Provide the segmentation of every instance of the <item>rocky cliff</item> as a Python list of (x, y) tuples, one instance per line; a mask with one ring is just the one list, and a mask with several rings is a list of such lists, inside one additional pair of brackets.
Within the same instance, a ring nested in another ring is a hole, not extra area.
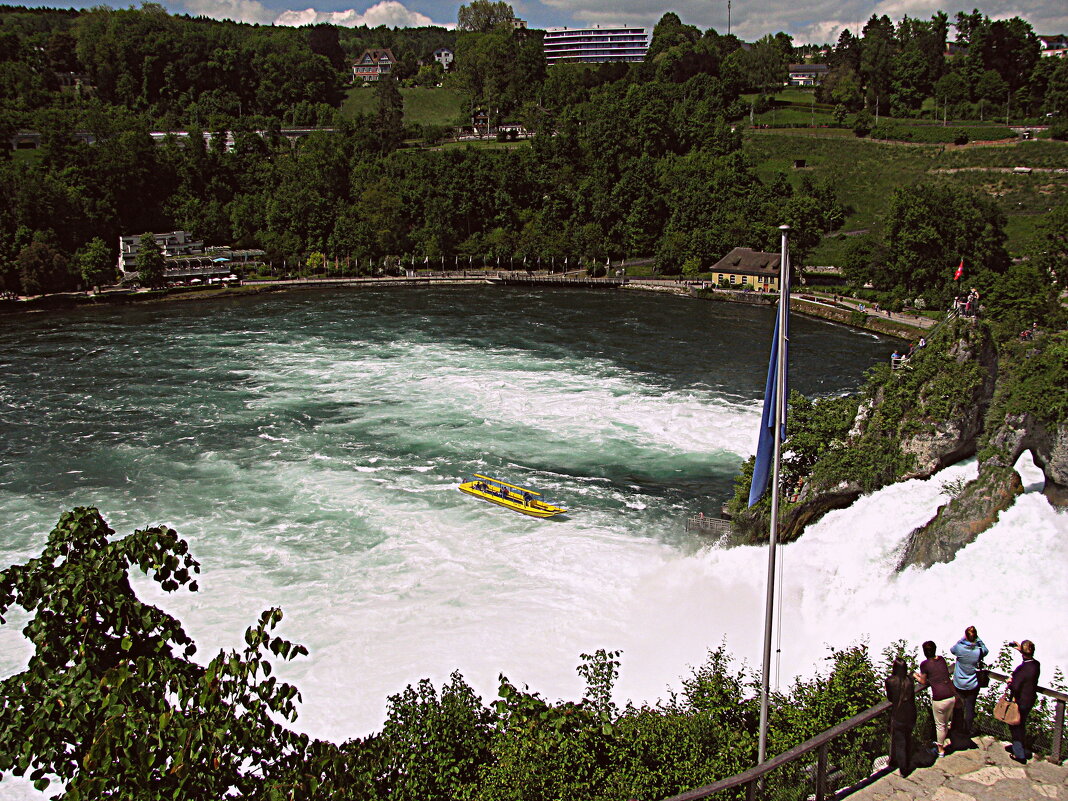
[(927, 567), (934, 563), (951, 561), (957, 553), (997, 520), (1000, 512), (1008, 508), (1023, 489), (1014, 465), (1025, 452), (1029, 452), (1043, 472), (1045, 481), (1043, 491), (1050, 503), (1059, 509), (1068, 509), (1068, 421), (1064, 421), (1065, 395), (1068, 391), (1068, 354), (1060, 341), (1062, 335), (1042, 339), (1033, 347), (1018, 344), (1010, 348), (998, 381), (996, 399), (986, 418), (979, 451), (980, 461), (977, 478), (969, 483), (928, 522), (911, 533), (899, 564), (899, 570), (913, 565)]
[[(829, 510), (848, 506), (861, 495), (900, 480), (929, 477), (944, 467), (977, 454), (980, 460), (979, 476), (936, 513), (932, 520), (911, 533), (898, 568), (947, 561), (993, 523), (1023, 490), (1013, 466), (1021, 454), (1029, 450), (1046, 476), (1045, 495), (1057, 508), (1068, 506), (1068, 334), (1051, 335), (1033, 343), (1007, 343), (999, 349), (988, 326), (976, 320), (955, 320), (944, 324), (930, 342), (901, 369), (878, 368), (870, 376), (852, 422), (839, 438), (823, 443), (817, 458), (807, 465), (804, 488), (783, 503), (780, 539), (790, 541)], [(751, 510), (735, 507), (735, 541), (756, 543), (767, 536), (768, 507), (765, 501)]]

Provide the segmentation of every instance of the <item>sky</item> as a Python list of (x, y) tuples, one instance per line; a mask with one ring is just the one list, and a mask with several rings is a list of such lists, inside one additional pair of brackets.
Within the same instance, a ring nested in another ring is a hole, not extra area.
[[(516, 15), (536, 28), (626, 24), (652, 27), (665, 12), (675, 11), (685, 23), (726, 33), (728, 28), (728, 1), (730, 5), (730, 31), (744, 40), (754, 40), (768, 33), (785, 32), (794, 37), (795, 44), (835, 42), (844, 27), (858, 33), (871, 14), (886, 15), (896, 22), (904, 16), (926, 19), (939, 10), (948, 12), (951, 22), (957, 11), (969, 11), (978, 6), (982, 12), (994, 19), (1019, 16), (1029, 21), (1037, 34), (1068, 34), (1068, 0), (995, 0), (984, 5), (975, 0), (959, 3), (931, 0), (813, 0), (795, 5), (773, 0), (590, 0), (512, 0)], [(382, 0), (365, 4), (348, 0), (311, 0), (315, 5), (303, 5), (310, 0), (162, 0), (162, 4), (171, 12), (265, 24), (300, 25), (322, 22), (351, 26), (415, 27), (429, 25), (454, 26), (460, 3), (453, 0)], [(62, 7), (65, 3), (29, 0), (26, 5)], [(123, 8), (130, 3), (105, 0), (107, 4)], [(74, 7), (100, 5), (99, 0), (93, 0)]]

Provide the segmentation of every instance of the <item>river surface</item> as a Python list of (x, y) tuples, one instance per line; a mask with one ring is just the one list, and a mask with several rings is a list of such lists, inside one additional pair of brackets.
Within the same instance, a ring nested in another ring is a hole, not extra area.
[[(166, 596), (142, 579), (138, 591), (180, 617), (206, 657), (221, 647), (242, 647), (244, 630), (270, 605), (284, 609), (283, 634), (309, 647), (310, 655), (284, 670), (304, 694), (299, 728), (338, 741), (380, 729), (389, 695), (426, 676), (440, 684), (457, 668), (487, 701), (494, 697), (499, 672), (554, 699), (579, 696), (578, 655), (599, 648), (624, 650), (617, 700), (655, 701), (723, 640), (738, 657), (759, 663), (766, 557), (764, 548), (720, 549), (683, 530), (687, 515), (718, 510), (742, 461), (754, 451), (774, 310), (636, 292), (539, 291), (497, 287), (303, 292), (218, 301), (34, 315), (0, 320), (0, 565), (35, 556), (63, 509), (95, 504), (119, 534), (161, 522), (177, 528), (203, 566), (200, 593)], [(974, 474), (974, 465), (960, 465), (929, 481), (897, 485), (827, 517), (784, 553), (781, 680), (820, 664), (827, 645), (933, 638), (946, 648), (970, 622), (995, 641), (1027, 637), (1050, 644), (1065, 622), (1068, 525), (1046, 505), (1031, 466), (1027, 496), (953, 563), (897, 576), (891, 568), (906, 535), (944, 503), (943, 481)], [(868, 367), (890, 355), (895, 341), (795, 315), (792, 328), (791, 387), (813, 396), (854, 390)], [(538, 521), (476, 500), (454, 489), (475, 471), (534, 488), (570, 512), (560, 520)], [(15, 626), (0, 629), (0, 673), (20, 670), (30, 651)], [(1024, 560), (1041, 548), (1044, 557), (1024, 576)]]

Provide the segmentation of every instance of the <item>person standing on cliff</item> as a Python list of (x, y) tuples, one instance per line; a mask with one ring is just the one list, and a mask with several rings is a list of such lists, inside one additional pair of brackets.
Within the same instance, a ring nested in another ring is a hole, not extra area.
[(939, 757), (945, 757), (945, 748), (949, 741), (948, 734), (956, 700), (956, 696), (946, 660), (936, 653), (936, 644), (932, 641), (925, 641), (922, 646), (925, 659), (920, 665), (916, 678), (922, 685), (931, 687), (932, 696), (932, 712), (935, 724), (935, 739)]
[(903, 776), (908, 774), (912, 768), (912, 733), (916, 722), (915, 689), (912, 677), (908, 675), (908, 670), (905, 661), (899, 657), (894, 660), (891, 674), (884, 682), (887, 698), (891, 702), (890, 721), (890, 732), (891, 740), (888, 766), (899, 768)]
[(963, 738), (971, 738), (974, 719), (976, 702), (979, 691), (977, 672), (979, 662), (989, 653), (989, 649), (978, 636), (976, 626), (968, 626), (964, 635), (951, 649), (951, 653), (956, 657), (953, 674), (953, 684), (960, 699), (963, 716), (962, 727)]
[(1008, 749), (1012, 759), (1023, 764), (1033, 755), (1025, 743), (1025, 729), (1027, 718), (1036, 701), (1038, 681), (1040, 674), (1040, 663), (1034, 659), (1035, 646), (1031, 640), (1025, 640), (1019, 643), (1011, 642), (1010, 646), (1020, 651), (1023, 661), (1014, 671), (1008, 685), (1011, 698), (1016, 701), (1020, 714), (1020, 722), (1009, 727), (1013, 739)]

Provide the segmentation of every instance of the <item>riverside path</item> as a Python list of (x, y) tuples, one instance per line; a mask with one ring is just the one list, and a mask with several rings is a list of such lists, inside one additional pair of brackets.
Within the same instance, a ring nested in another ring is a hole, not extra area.
[(993, 737), (975, 737), (976, 748), (953, 752), (930, 767), (918, 768), (905, 777), (895, 770), (848, 794), (849, 801), (973, 801), (1040, 801), (1044, 799), (1068, 799), (1068, 767), (1034, 759), (1023, 765), (1013, 762), (1005, 751), (1005, 743)]

